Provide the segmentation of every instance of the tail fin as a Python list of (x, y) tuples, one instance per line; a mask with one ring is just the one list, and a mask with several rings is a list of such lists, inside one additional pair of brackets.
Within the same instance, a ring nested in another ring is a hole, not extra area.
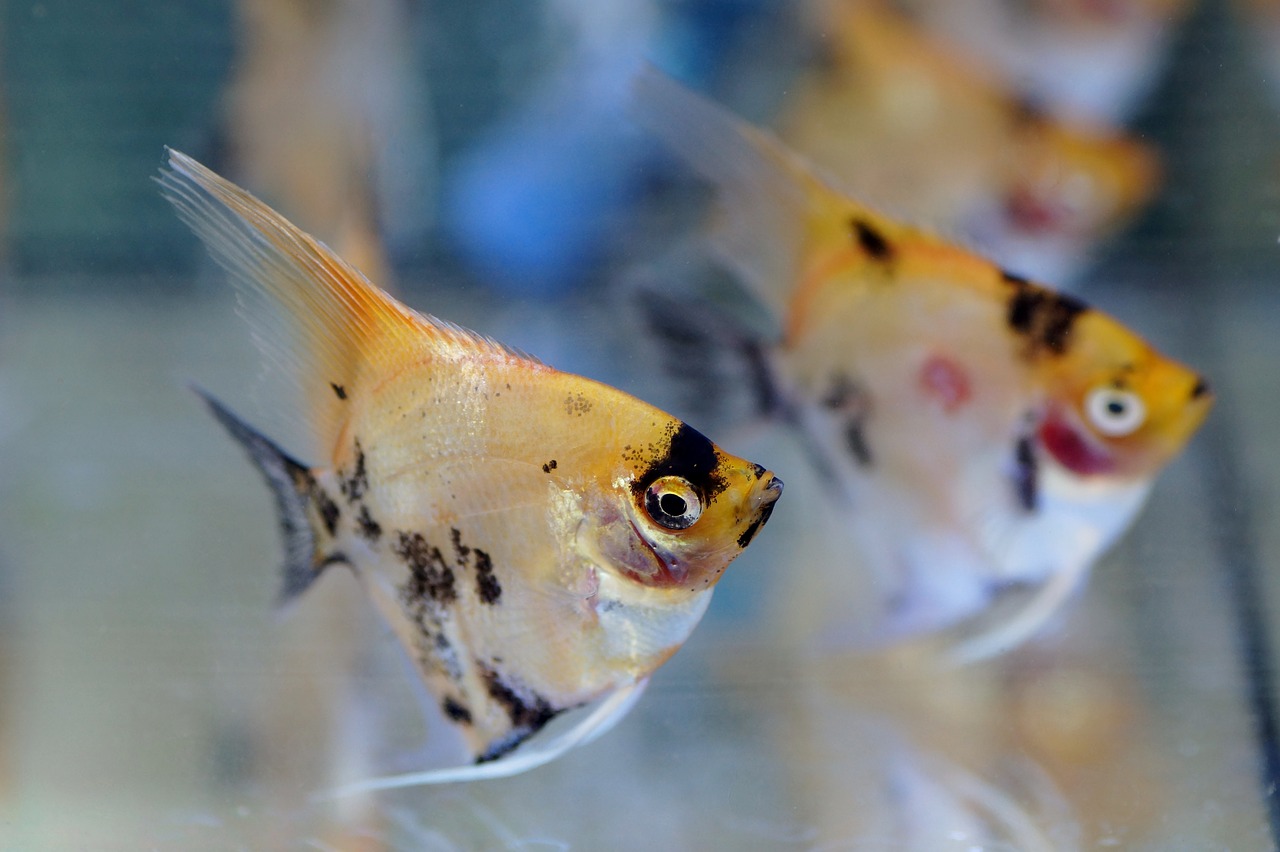
[(199, 388), (192, 388), (199, 394), (215, 417), (244, 448), (265, 479), (275, 498), (285, 547), (282, 588), (279, 599), (280, 606), (286, 604), (303, 593), (330, 563), (346, 560), (342, 554), (325, 550), (315, 522), (331, 526), (336, 520), (336, 506), (326, 496), (307, 467), (293, 459), (272, 442), (246, 424), (217, 400)]

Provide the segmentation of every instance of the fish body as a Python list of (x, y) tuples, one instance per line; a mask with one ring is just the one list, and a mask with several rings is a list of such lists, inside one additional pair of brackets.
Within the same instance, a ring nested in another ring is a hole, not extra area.
[[(936, 630), (984, 611), (1008, 592), (1033, 590), (1031, 598), (1001, 631), (974, 647), (985, 654), (1019, 640), (1048, 616), (1135, 516), (1156, 473), (1184, 446), (1209, 409), (1211, 394), (1201, 376), (1162, 355), (1116, 320), (1072, 297), (1031, 282), (922, 229), (893, 220), (829, 186), (780, 142), (650, 70), (633, 86), (636, 115), (717, 187), (720, 215), (714, 246), (777, 320), (777, 339), (757, 341), (761, 398), (796, 428), (832, 490), (844, 498), (843, 523), (853, 540), (852, 570), (869, 574), (880, 599), (880, 623), (866, 627), (878, 640)], [(656, 326), (696, 339), (679, 321), (679, 310), (658, 308)], [(839, 609), (843, 597), (827, 593), (820, 606)]]
[(447, 718), (459, 727), (476, 762), (499, 760), (560, 712), (639, 686), (685, 641), (705, 610), (715, 581), (768, 519), (782, 484), (764, 468), (727, 454), (686, 424), (609, 386), (561, 372), (491, 340), (404, 307), (255, 198), (176, 151), (160, 179), (168, 198), (247, 294), (266, 298), (284, 308), (296, 344), (275, 354), (293, 357), (319, 464), (302, 464), (213, 402), (213, 411), (250, 452), (276, 493), (286, 537), (285, 598), (297, 596), (330, 564), (350, 566), (411, 657)]
[(998, 67), (1033, 98), (1060, 112), (1109, 123), (1127, 121), (1157, 85), (1168, 56), (1173, 35), (1195, 5), (1194, 0), (907, 0), (902, 4), (931, 31), (942, 35)]
[(910, 219), (964, 235), (1022, 274), (1059, 277), (1076, 270), (1094, 243), (1117, 230), (1148, 202), (1159, 182), (1157, 155), (1143, 143), (1101, 123), (1061, 118), (1041, 108), (991, 68), (873, 1), (828, 3), (826, 21), (828, 61), (815, 66), (799, 80), (776, 122), (782, 139), (849, 190)]

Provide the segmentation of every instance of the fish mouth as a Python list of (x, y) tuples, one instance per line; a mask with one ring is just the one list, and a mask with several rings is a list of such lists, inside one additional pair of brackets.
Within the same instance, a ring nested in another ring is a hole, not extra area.
[(752, 505), (755, 512), (755, 518), (746, 528), (737, 540), (737, 544), (740, 549), (745, 549), (759, 531), (769, 520), (784, 489), (784, 483), (776, 476), (769, 473), (769, 479), (764, 487), (756, 491), (752, 498)]
[(1099, 475), (1114, 472), (1117, 462), (1113, 455), (1097, 445), (1074, 424), (1059, 414), (1049, 414), (1036, 431), (1039, 442), (1058, 464), (1075, 474), (1082, 476)]
[(631, 527), (637, 541), (651, 559), (656, 569), (651, 573), (643, 573), (630, 568), (624, 570), (631, 578), (644, 585), (661, 588), (682, 585), (688, 581), (690, 573), (689, 567), (671, 555), (660, 552), (645, 536), (632, 520)]
[(1063, 202), (1045, 197), (1025, 188), (1021, 188), (1010, 193), (1005, 200), (1005, 214), (1014, 229), (1021, 233), (1037, 237), (1043, 237), (1079, 230), (1076, 211)]

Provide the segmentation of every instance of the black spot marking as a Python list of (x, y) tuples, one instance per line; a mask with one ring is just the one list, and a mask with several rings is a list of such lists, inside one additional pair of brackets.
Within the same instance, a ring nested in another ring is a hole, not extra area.
[(548, 462), (542, 465), (543, 473), (549, 473), (557, 468), (557, 463), (555, 459), (553, 459)]
[(1206, 379), (1202, 377), (1197, 377), (1197, 380), (1190, 393), (1190, 398), (1195, 399), (1208, 394), (1212, 391)]
[(892, 260), (895, 255), (895, 250), (881, 232), (864, 220), (859, 218), (853, 218), (850, 222), (850, 229), (856, 241), (863, 251), (871, 258), (879, 262), (886, 263)]
[(1055, 292), (1004, 273), (1002, 277), (1014, 290), (1009, 300), (1006, 319), (1009, 326), (1028, 340), (1030, 356), (1045, 350), (1057, 356), (1065, 353), (1070, 342), (1071, 331), (1077, 317), (1089, 309), (1086, 304), (1073, 297)]
[(340, 551), (333, 551), (320, 560), (317, 570), (335, 564), (341, 564), (350, 565), (352, 564), (349, 558), (346, 554)]
[(1000, 274), (1003, 281), (1008, 284), (1021, 287), (1022, 286), (1030, 285), (1031, 283), (1028, 279), (1024, 277), (1007, 270), (1001, 270)]
[(365, 454), (358, 440), (354, 441), (355, 460), (354, 469), (350, 476), (343, 478), (340, 483), (340, 490), (349, 502), (353, 503), (363, 498), (368, 491), (369, 485)]
[(587, 397), (580, 393), (575, 393), (567, 396), (564, 402), (566, 413), (572, 416), (582, 416), (592, 410), (592, 403)]
[(1023, 436), (1015, 443), (1014, 454), (1015, 468), (1013, 482), (1016, 496), (1023, 509), (1028, 512), (1034, 512), (1038, 505), (1038, 462), (1031, 437)]
[(331, 387), (339, 400), (347, 400), (347, 394), (343, 386), (335, 383), (331, 383)]
[(460, 660), (456, 651), (446, 635), (442, 631), (435, 633), (434, 642), (433, 657), (454, 683), (459, 683), (463, 679), (463, 674)]
[[(507, 683), (493, 670), (481, 665), (480, 669), (489, 695), (504, 708), (514, 729), (523, 733), (525, 737), (539, 730), (558, 714), (545, 698), (529, 691), (528, 697), (523, 697)], [(509, 747), (514, 748), (518, 741)]]
[(337, 524), (340, 518), (340, 510), (337, 504), (323, 488), (312, 478), (308, 477), (309, 481), (310, 496), (316, 507), (326, 531), (331, 536), (335, 535)]
[(866, 438), (862, 419), (849, 421), (845, 428), (844, 433), (846, 446), (858, 464), (862, 467), (870, 467), (874, 461)]
[(454, 551), (456, 562), (460, 567), (465, 565), (471, 552), (471, 548), (462, 543), (460, 530), (456, 528), (451, 528), (450, 533), (451, 541)]
[(446, 563), (439, 549), (431, 545), (418, 533), (399, 532), (394, 551), (410, 568), (410, 577), (403, 590), (408, 600), (429, 599), (446, 605), (456, 600), (455, 574)]
[(745, 549), (750, 543), (767, 520), (772, 511), (772, 504), (762, 511), (760, 515), (743, 532), (737, 540), (737, 546), (741, 549)]
[(358, 533), (371, 543), (376, 543), (380, 538), (382, 534), (382, 527), (377, 521), (373, 519), (367, 505), (362, 504), (356, 519)]
[[(476, 763), (483, 763), (499, 759), (510, 752), (543, 727), (561, 711), (553, 708), (544, 698), (526, 690), (527, 697), (523, 696), (509, 684), (503, 681), (497, 673), (481, 664), (477, 663), (490, 696), (505, 709), (511, 722), (512, 730), (509, 734), (491, 743), (486, 751), (477, 757)], [(495, 664), (501, 662), (495, 658)]]
[(664, 452), (633, 482), (632, 489), (639, 500), (651, 483), (664, 476), (675, 475), (686, 479), (702, 496), (706, 505), (727, 488), (727, 483), (718, 470), (719, 463), (714, 444), (707, 438), (687, 424), (681, 423), (672, 427), (670, 441)]
[(478, 596), (482, 602), (491, 605), (495, 605), (501, 597), (502, 591), (501, 586), (493, 572), (492, 562), (488, 553), (476, 547), (474, 551), (477, 588)]
[(442, 704), (442, 708), (447, 717), (456, 723), (467, 725), (471, 725), (473, 721), (471, 711), (467, 707), (457, 700), (450, 696), (445, 698)]
[(865, 429), (871, 410), (870, 397), (861, 386), (847, 375), (837, 373), (833, 378), (829, 389), (820, 399), (820, 403), (827, 409), (840, 413), (845, 420), (844, 434), (846, 446), (857, 463), (863, 467), (870, 467), (873, 462), (873, 456), (866, 438)]

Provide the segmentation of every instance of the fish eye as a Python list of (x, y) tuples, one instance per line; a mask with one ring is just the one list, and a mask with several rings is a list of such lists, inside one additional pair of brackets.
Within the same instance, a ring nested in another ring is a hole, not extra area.
[(1145, 421), (1146, 411), (1144, 403), (1138, 395), (1129, 391), (1108, 386), (1094, 389), (1086, 399), (1086, 413), (1093, 426), (1104, 435), (1111, 437), (1120, 437), (1128, 435), (1137, 430)]
[(679, 476), (664, 476), (651, 483), (646, 490), (644, 500), (644, 508), (651, 519), (659, 525), (672, 530), (682, 530), (688, 528), (697, 522), (702, 512), (702, 502), (701, 498), (690, 482)]

